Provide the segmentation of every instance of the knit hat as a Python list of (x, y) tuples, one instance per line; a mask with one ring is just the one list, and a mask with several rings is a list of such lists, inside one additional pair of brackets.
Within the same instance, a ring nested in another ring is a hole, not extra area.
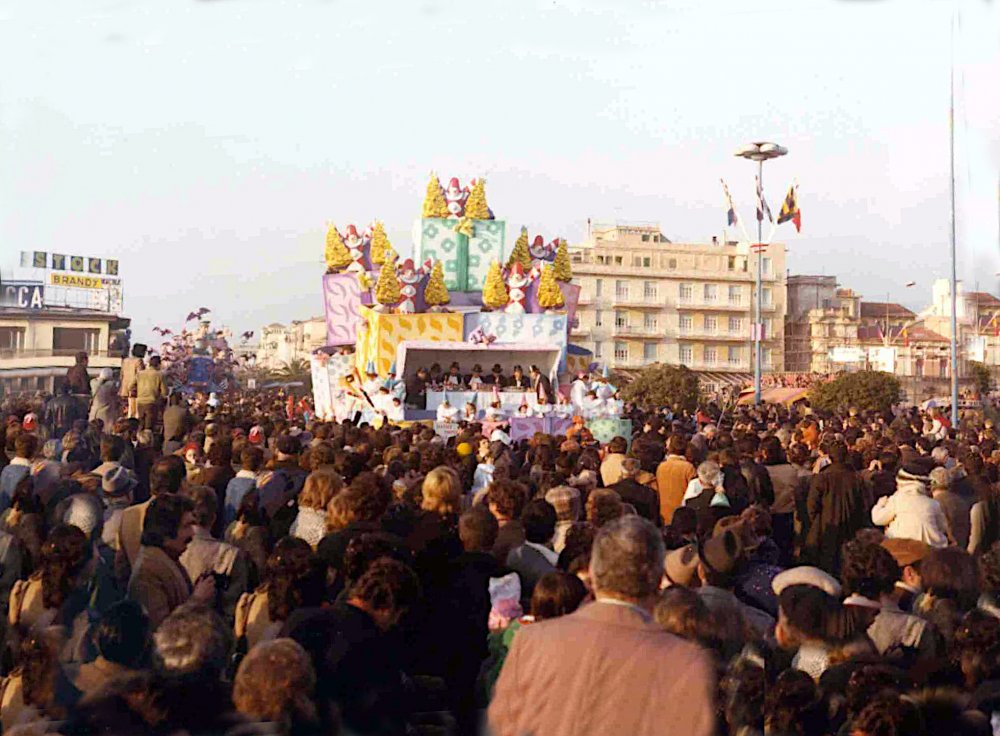
[(905, 465), (898, 470), (896, 478), (900, 481), (917, 481), (926, 485), (930, 483), (930, 478), (923, 474), (924, 470), (922, 467), (913, 463)]
[(62, 454), (62, 443), (57, 439), (49, 439), (44, 443), (43, 450), (43, 455), (46, 459), (53, 460), (59, 460)]
[(263, 444), (264, 438), (264, 434), (263, 429), (259, 426), (255, 426), (251, 428), (248, 437), (249, 444), (258, 445)]
[(28, 432), (34, 432), (37, 428), (37, 415), (33, 413), (29, 413), (25, 415), (22, 425), (24, 430)]
[(808, 585), (819, 589), (834, 597), (839, 598), (842, 591), (840, 583), (826, 572), (818, 568), (810, 566), (798, 566), (784, 571), (775, 576), (772, 581), (772, 591), (778, 596), (784, 589), (793, 585)]
[(490, 437), (490, 441), (494, 442), (498, 441), (509, 447), (512, 442), (511, 437), (501, 429), (498, 428), (494, 429)]
[(88, 538), (93, 538), (95, 531), (103, 528), (103, 505), (94, 497), (86, 494), (78, 493), (67, 499), (67, 504), (63, 513), (62, 523), (77, 527), (86, 534)]
[(931, 547), (926, 543), (919, 540), (903, 538), (887, 538), (882, 541), (881, 546), (890, 552), (898, 565), (902, 568), (910, 566), (923, 560), (931, 551)]
[(581, 496), (579, 490), (571, 486), (561, 485), (549, 489), (545, 495), (545, 500), (555, 509), (557, 521), (576, 521), (580, 518), (581, 504)]
[(694, 544), (690, 544), (670, 552), (665, 556), (664, 570), (668, 585), (689, 586), (696, 574), (699, 561), (698, 551)]
[(461, 457), (467, 457), (473, 453), (473, 449), (471, 444), (467, 442), (461, 442), (456, 448), (457, 454)]
[(713, 572), (725, 574), (733, 572), (742, 558), (742, 544), (738, 535), (731, 529), (726, 529), (720, 535), (712, 537), (703, 543), (699, 551), (699, 556), (702, 563)]
[(101, 481), (101, 485), (104, 495), (110, 498), (116, 498), (126, 494), (135, 487), (136, 481), (126, 468), (119, 466), (106, 473)]

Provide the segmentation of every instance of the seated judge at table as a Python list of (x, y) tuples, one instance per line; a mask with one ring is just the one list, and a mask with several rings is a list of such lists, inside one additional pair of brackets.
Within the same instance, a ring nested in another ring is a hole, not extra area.
[(507, 388), (526, 390), (530, 390), (530, 381), (524, 374), (521, 366), (515, 365), (513, 369), (513, 376), (507, 384)]
[(412, 408), (419, 409), (424, 409), (426, 406), (426, 391), (429, 378), (427, 370), (420, 366), (414, 376), (405, 380), (406, 396), (406, 404)]
[(472, 369), (472, 373), (468, 377), (466, 381), (470, 390), (477, 391), (481, 389), (486, 383), (482, 375), (482, 369), (479, 364), (475, 364)]
[(453, 362), (450, 366), (448, 372), (443, 381), (446, 389), (456, 389), (464, 385), (463, 378), (461, 374), (459, 365), (457, 362)]
[(488, 383), (497, 387), (497, 389), (502, 389), (506, 387), (506, 380), (503, 375), (502, 369), (499, 364), (495, 364), (492, 368), (490, 376), (488, 378)]
[(443, 373), (440, 364), (435, 362), (431, 366), (429, 372), (429, 383), (433, 386), (439, 386), (443, 384)]

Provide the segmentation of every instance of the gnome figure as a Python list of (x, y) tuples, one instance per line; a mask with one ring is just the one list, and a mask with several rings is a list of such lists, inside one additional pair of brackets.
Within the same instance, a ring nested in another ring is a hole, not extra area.
[(507, 279), (509, 298), (509, 302), (505, 310), (509, 314), (524, 314), (526, 311), (526, 303), (527, 291), (530, 280), (530, 276), (525, 273), (521, 263), (514, 263)]
[(348, 250), (352, 259), (352, 263), (347, 270), (353, 272), (363, 272), (366, 270), (364, 266), (364, 254), (365, 238), (359, 235), (356, 226), (352, 224), (348, 226), (344, 239), (344, 243)]
[(529, 247), (529, 252), (534, 261), (544, 261), (551, 260), (553, 251), (550, 250), (550, 246), (545, 245), (542, 235), (536, 235), (533, 241)]
[(459, 219), (464, 215), (465, 203), (469, 195), (468, 187), (464, 188), (460, 187), (458, 179), (454, 177), (450, 179), (445, 195), (445, 198), (450, 218)]
[(424, 275), (424, 270), (415, 268), (413, 260), (408, 258), (402, 264), (397, 276), (400, 286), (401, 300), (397, 308), (400, 314), (415, 314), (416, 308), (415, 298), (417, 294), (417, 287)]

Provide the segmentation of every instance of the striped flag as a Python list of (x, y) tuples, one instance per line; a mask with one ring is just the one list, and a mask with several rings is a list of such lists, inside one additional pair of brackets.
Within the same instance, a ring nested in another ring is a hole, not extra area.
[(777, 223), (782, 224), (790, 220), (792, 221), (796, 228), (797, 232), (801, 232), (801, 215), (799, 207), (797, 203), (797, 185), (792, 184), (787, 194), (778, 217)]
[(773, 217), (769, 207), (764, 198), (762, 184), (759, 177), (756, 177), (756, 189), (757, 203), (756, 216), (758, 221), (762, 222), (765, 217), (769, 222), (773, 222)]
[(727, 185), (724, 180), (720, 179), (724, 190), (727, 206), (727, 221), (729, 226), (735, 226), (738, 222), (738, 216), (736, 212), (734, 203)]

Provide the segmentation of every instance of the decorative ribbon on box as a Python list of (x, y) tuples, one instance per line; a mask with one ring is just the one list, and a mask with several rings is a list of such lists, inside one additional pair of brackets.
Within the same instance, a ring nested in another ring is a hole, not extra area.
[(493, 347), (499, 347), (506, 343), (520, 343), (556, 346), (560, 351), (559, 370), (565, 370), (567, 338), (567, 314), (509, 314), (505, 312), (478, 312), (465, 314), (464, 339), (468, 339), (478, 327), (484, 334), (497, 336)]
[(358, 368), (363, 374), (369, 361), (374, 362), (378, 375), (385, 377), (396, 358), (397, 346), (405, 340), (463, 341), (463, 315), (459, 313), (386, 314), (361, 306), (361, 316), (364, 322), (358, 336), (355, 358)]
[(332, 346), (354, 345), (356, 343), (358, 326), (361, 320), (360, 309), (362, 305), (361, 298), (361, 290), (358, 278), (354, 273), (335, 273), (323, 275), (323, 289), (327, 334), (326, 344)]
[(494, 260), (502, 261), (504, 256), (505, 222), (497, 220), (454, 220), (438, 218), (425, 218), (420, 221), (420, 236), (414, 260), (421, 263), (428, 259), (442, 262), (445, 284), (449, 291), (462, 292), (482, 290), (490, 264)]
[(588, 420), (586, 425), (593, 435), (595, 439), (603, 444), (607, 443), (616, 436), (624, 437), (630, 446), (632, 433), (632, 424), (631, 420), (611, 417), (602, 417)]

